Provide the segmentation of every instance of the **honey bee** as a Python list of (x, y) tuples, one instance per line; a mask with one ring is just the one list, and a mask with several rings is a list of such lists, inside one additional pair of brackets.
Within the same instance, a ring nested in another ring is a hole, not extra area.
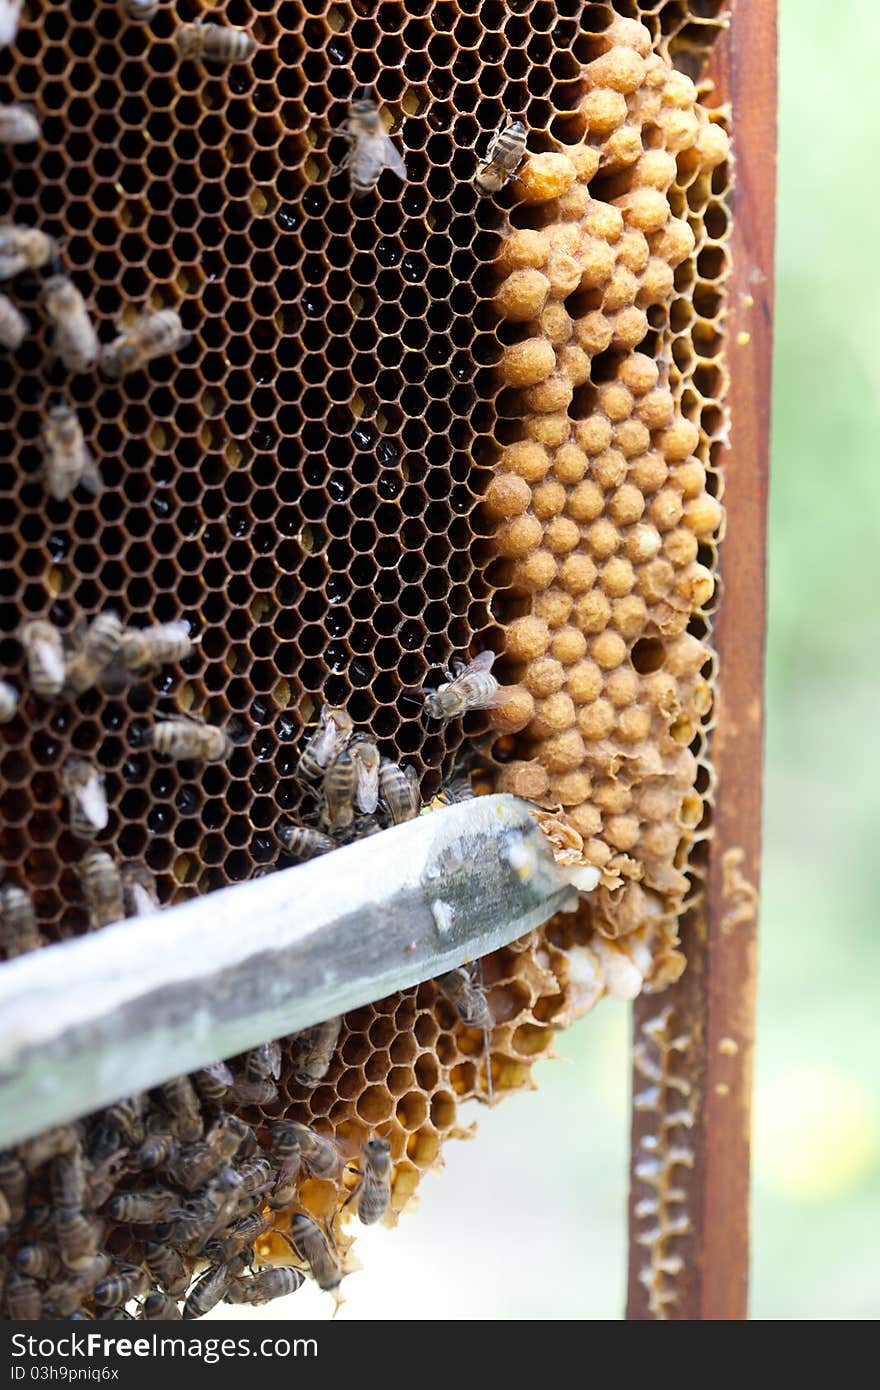
[(277, 1121), (272, 1124), (272, 1155), (278, 1167), (276, 1179), (276, 1189), (293, 1181), (298, 1175), (302, 1158), (301, 1137), (299, 1126), (286, 1121)]
[(12, 146), (32, 143), (40, 139), (42, 132), (38, 119), (29, 107), (18, 104), (0, 105), (0, 145)]
[(341, 1017), (336, 1017), (297, 1033), (293, 1039), (293, 1062), (295, 1078), (298, 1084), (307, 1087), (314, 1087), (321, 1081), (328, 1071), (338, 1041), (341, 1025)]
[(171, 1165), (169, 1171), (176, 1182), (188, 1191), (192, 1191), (204, 1185), (217, 1170), (235, 1156), (241, 1143), (241, 1137), (235, 1130), (220, 1121), (209, 1132), (204, 1143), (194, 1145)]
[(474, 798), (474, 794), (471, 784), (470, 774), (461, 774), (450, 778), (439, 790), (430, 803), (430, 809), (434, 810), (460, 803)]
[(147, 22), (153, 18), (159, 9), (159, 0), (123, 0), (123, 8), (130, 19), (140, 22)]
[(177, 761), (196, 760), (207, 762), (218, 762), (226, 758), (232, 749), (232, 744), (227, 734), (218, 727), (188, 716), (178, 715), (159, 721), (144, 733), (144, 746)]
[(159, 1087), (159, 1093), (165, 1106), (175, 1121), (172, 1127), (179, 1138), (186, 1142), (195, 1142), (202, 1137), (203, 1127), (197, 1095), (191, 1082), (187, 1076), (180, 1076), (165, 1083)]
[(166, 1231), (165, 1227), (157, 1228), (157, 1234), (161, 1233), (163, 1239), (181, 1252), (191, 1254), (200, 1253), (205, 1247), (218, 1224), (218, 1217), (214, 1205), (199, 1202), (189, 1207), (175, 1210)]
[(57, 1316), (70, 1317), (83, 1301), (90, 1296), (98, 1283), (107, 1273), (110, 1267), (110, 1257), (103, 1253), (96, 1256), (71, 1279), (48, 1285), (47, 1298)]
[(61, 1268), (57, 1252), (46, 1244), (34, 1243), (21, 1246), (16, 1253), (14, 1259), (15, 1265), (21, 1274), (31, 1278), (46, 1280), (54, 1279)]
[(142, 369), (155, 358), (178, 352), (188, 344), (192, 335), (185, 330), (176, 311), (166, 309), (158, 311), (147, 311), (138, 316), (131, 327), (122, 332), (102, 350), (100, 358), (101, 369), (107, 377), (117, 380), (134, 371)]
[(229, 1287), (228, 1300), (233, 1303), (256, 1305), (263, 1304), (288, 1295), (299, 1289), (305, 1280), (301, 1271), (291, 1266), (286, 1267), (266, 1267), (250, 1278), (237, 1280)]
[(71, 832), (78, 838), (91, 841), (108, 825), (109, 813), (104, 787), (104, 776), (93, 764), (81, 758), (71, 757), (63, 765), (61, 776), (62, 791), (68, 797)]
[(38, 1286), (33, 1279), (25, 1276), (16, 1270), (12, 1270), (8, 1276), (5, 1288), (7, 1315), (12, 1321), (36, 1321), (41, 1318), (43, 1307), (42, 1296)]
[(61, 634), (52, 624), (43, 620), (32, 620), (24, 623), (20, 631), (20, 641), (24, 651), (30, 685), (35, 695), (42, 700), (50, 700), (59, 695), (64, 685), (66, 665)]
[(379, 781), (380, 753), (374, 742), (365, 735), (356, 733), (350, 742), (349, 751), (357, 770), (356, 804), (360, 811), (370, 815), (377, 809), (379, 794)]
[(11, 351), (17, 351), (24, 339), (29, 329), (28, 321), (7, 296), (0, 294), (0, 345)]
[(289, 823), (283, 823), (276, 826), (275, 834), (289, 854), (300, 860), (307, 860), (328, 852), (335, 847), (334, 842), (329, 836), (315, 829)]
[(118, 868), (107, 851), (92, 847), (84, 856), (81, 867), (81, 879), (83, 892), (89, 911), (89, 930), (96, 930), (123, 919), (125, 915), (121, 877)]
[(270, 1105), (277, 1099), (278, 1093), (277, 1088), (274, 1083), (265, 1079), (249, 1080), (246, 1076), (242, 1075), (235, 1079), (231, 1094), (235, 1101), (244, 1105)]
[(144, 1188), (137, 1191), (123, 1193), (113, 1197), (106, 1205), (107, 1213), (116, 1221), (127, 1224), (151, 1224), (168, 1216), (176, 1201), (175, 1195), (171, 1190), (163, 1188)]
[(161, 1133), (148, 1135), (139, 1148), (137, 1154), (138, 1167), (144, 1171), (152, 1171), (164, 1165), (174, 1158), (178, 1149), (178, 1140), (170, 1134)]
[(368, 89), (364, 88), (360, 97), (352, 102), (349, 115), (344, 125), (333, 133), (341, 136), (348, 141), (349, 147), (339, 164), (338, 169), (348, 171), (351, 196), (356, 200), (366, 195), (376, 187), (383, 171), (387, 168), (400, 180), (406, 181), (407, 173), (404, 158), (385, 129), (376, 102), (370, 97)]
[(445, 672), (448, 678), (447, 682), (440, 685), (436, 691), (429, 692), (425, 695), (424, 706), (426, 714), (431, 718), (446, 722), (464, 716), (468, 711), (487, 709), (503, 703), (506, 698), (500, 691), (498, 681), (490, 672), (495, 655), (490, 651), (483, 651), (469, 664), (459, 661), (453, 661), (451, 670)]
[(96, 331), (91, 321), (84, 297), (67, 276), (55, 275), (46, 280), (43, 291), (43, 300), (46, 312), (54, 328), (53, 347), (55, 354), (70, 372), (83, 372), (92, 367), (99, 356), (100, 346)]
[(179, 1254), (170, 1247), (153, 1240), (144, 1243), (144, 1263), (157, 1284), (170, 1294), (181, 1294), (185, 1292), (190, 1280), (189, 1272)]
[(0, 281), (11, 279), (25, 271), (40, 269), (57, 255), (57, 248), (53, 240), (37, 228), (3, 222), (0, 226)]
[(27, 1187), (27, 1171), (24, 1165), (15, 1155), (8, 1151), (0, 1152), (0, 1190), (9, 1209), (8, 1221), (12, 1224), (17, 1224), (24, 1216)]
[(78, 1147), (68, 1153), (57, 1157), (53, 1160), (50, 1172), (50, 1189), (55, 1206), (69, 1210), (81, 1210), (85, 1202), (87, 1193), (87, 1178), (85, 1165), (80, 1148)]
[(65, 690), (77, 696), (95, 685), (103, 671), (112, 665), (118, 655), (123, 628), (121, 621), (116, 612), (108, 611), (98, 615), (88, 627), (77, 650), (67, 659)]
[(461, 967), (445, 973), (436, 978), (435, 982), (452, 1005), (460, 1021), (469, 1027), (484, 1030), (491, 1029), (494, 1025), (494, 1020), (482, 990), (475, 985), (467, 969)]
[(227, 1266), (221, 1265), (210, 1269), (197, 1280), (185, 1302), (183, 1310), (183, 1320), (191, 1320), (204, 1316), (223, 1299), (229, 1285), (231, 1276)]
[(97, 1252), (99, 1230), (96, 1224), (90, 1221), (78, 1210), (68, 1210), (62, 1208), (55, 1211), (55, 1221), (56, 1235), (61, 1260), (66, 1268), (77, 1272), (87, 1267)]
[(216, 1104), (222, 1100), (233, 1085), (234, 1080), (232, 1072), (225, 1062), (221, 1061), (200, 1069), (192, 1074), (192, 1079), (199, 1093), (204, 1100)]
[(299, 780), (307, 784), (320, 780), (329, 765), (347, 745), (353, 733), (353, 722), (345, 710), (338, 707), (324, 706), (320, 712), (318, 729), (307, 742), (297, 764), (296, 774)]
[[(115, 1142), (111, 1147), (117, 1147), (121, 1141), (133, 1146), (138, 1145), (144, 1141), (144, 1127), (142, 1117), (145, 1101), (142, 1095), (122, 1098), (102, 1112), (99, 1139), (108, 1131), (114, 1138)], [(106, 1155), (93, 1153), (93, 1161), (99, 1161)]]
[(389, 759), (382, 759), (378, 775), (379, 790), (382, 801), (393, 824), (398, 825), (414, 818), (419, 814), (420, 800), (418, 776), (413, 767), (403, 769)]
[(6, 681), (0, 680), (0, 724), (9, 723), (14, 717), (18, 708), (19, 696), (18, 691)]
[(11, 44), (16, 38), (23, 0), (0, 0), (0, 48)]
[(296, 1122), (288, 1121), (287, 1126), (297, 1137), (300, 1149), (302, 1162), (312, 1176), (316, 1178), (327, 1179), (334, 1177), (340, 1167), (341, 1159), (335, 1143), (332, 1139)]
[(514, 120), (499, 128), (491, 140), (483, 160), (479, 165), (475, 177), (476, 184), (485, 193), (497, 193), (510, 181), (524, 158), (527, 136), (526, 126), (520, 121)]
[(80, 1130), (76, 1124), (66, 1124), (53, 1127), (18, 1146), (18, 1155), (31, 1172), (53, 1159), (61, 1155), (65, 1155), (78, 1148), (80, 1141)]
[(254, 1212), (238, 1220), (231, 1229), (222, 1239), (212, 1242), (206, 1247), (205, 1256), (212, 1263), (232, 1264), (242, 1253), (251, 1253), (254, 1242), (262, 1236), (270, 1227), (271, 1221), (268, 1215), (261, 1212)]
[(362, 1149), (362, 1171), (357, 1190), (356, 1210), (361, 1223), (367, 1225), (375, 1224), (386, 1212), (390, 1203), (392, 1170), (391, 1145), (387, 1139), (377, 1138), (365, 1142)]
[(50, 495), (57, 501), (65, 501), (81, 483), (93, 496), (99, 492), (102, 484), (100, 474), (86, 442), (76, 412), (65, 402), (51, 408), (41, 427), (41, 448), (43, 456), (43, 477)]
[(281, 1051), (280, 1044), (276, 1041), (269, 1041), (248, 1052), (246, 1060), (245, 1075), (249, 1080), (268, 1079), (278, 1080), (281, 1070)]
[(140, 1315), (141, 1320), (181, 1320), (181, 1315), (178, 1303), (175, 1299), (161, 1293), (152, 1293), (146, 1297), (141, 1306)]
[(136, 916), (151, 915), (159, 910), (160, 906), (153, 877), (146, 865), (131, 863), (122, 867), (121, 874), (125, 911), (127, 916)]
[(323, 794), (322, 817), (325, 825), (331, 830), (341, 830), (351, 825), (354, 818), (354, 803), (358, 782), (358, 768), (351, 754), (345, 748), (337, 756), (325, 773), (323, 783)]
[(127, 670), (137, 671), (183, 660), (191, 654), (194, 648), (194, 641), (190, 635), (190, 624), (183, 620), (178, 622), (158, 623), (143, 629), (126, 628), (122, 634), (121, 645), (122, 662)]
[(257, 46), (256, 40), (244, 30), (196, 21), (179, 26), (174, 35), (174, 44), (181, 59), (230, 65), (245, 61), (253, 54)]
[(149, 1286), (149, 1276), (144, 1269), (131, 1265), (118, 1265), (116, 1271), (102, 1279), (96, 1284), (93, 1291), (95, 1303), (104, 1307), (117, 1307), (125, 1303), (130, 1299), (146, 1293)]
[(308, 1265), (313, 1278), (322, 1290), (331, 1290), (337, 1288), (343, 1276), (339, 1262), (327, 1239), (315, 1221), (305, 1213), (296, 1213), (291, 1218), (289, 1239), (294, 1250)]
[(38, 948), (41, 944), (33, 904), (29, 895), (16, 885), (6, 885), (0, 891), (0, 945), (7, 961)]

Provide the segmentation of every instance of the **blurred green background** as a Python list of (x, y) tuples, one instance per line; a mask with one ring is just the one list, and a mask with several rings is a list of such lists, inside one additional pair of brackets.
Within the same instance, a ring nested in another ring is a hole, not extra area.
[[(761, 963), (755, 1110), (752, 1312), (754, 1318), (872, 1318), (880, 1314), (880, 1103), (876, 981), (880, 976), (880, 845), (880, 701), (877, 696), (880, 613), (880, 358), (873, 355), (880, 314), (875, 265), (880, 209), (878, 169), (880, 5), (876, 0), (782, 0), (776, 339), (770, 533), (770, 606)], [(538, 1094), (516, 1096), (481, 1121), (478, 1143), (447, 1145), (447, 1172), (426, 1180), (417, 1213), (404, 1218), (397, 1232), (369, 1231), (358, 1237), (364, 1271), (347, 1280), (341, 1318), (619, 1318), (624, 1300), (628, 1101), (628, 1011), (608, 1001), (558, 1043), (575, 1064), (540, 1063)], [(327, 1315), (329, 1300), (304, 1289), (296, 1295), (296, 1315)]]

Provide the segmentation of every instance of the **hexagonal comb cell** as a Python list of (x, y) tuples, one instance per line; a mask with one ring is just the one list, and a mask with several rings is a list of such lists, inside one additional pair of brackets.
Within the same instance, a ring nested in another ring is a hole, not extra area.
[[(294, 768), (305, 729), (323, 703), (342, 705), (388, 756), (414, 765), (427, 801), (475, 739), (489, 777), (545, 805), (550, 836), (575, 836), (606, 877), (600, 907), (561, 920), (483, 962), (483, 984), (495, 1023), (487, 1047), (432, 983), (346, 1017), (326, 1076), (306, 1089), (285, 1045), (279, 1074), (231, 1092), (204, 1080), (97, 1118), (0, 1158), (0, 1183), (11, 1217), (6, 1312), (20, 1316), (107, 1312), (113, 1298), (156, 1291), (178, 1303), (237, 1222), (281, 1189), (270, 1124), (283, 1118), (312, 1127), (357, 1166), (370, 1134), (391, 1142), (393, 1220), (455, 1129), (462, 1100), (494, 1094), (524, 1085), (557, 1030), (608, 993), (626, 995), (676, 969), (674, 926), (691, 844), (706, 833), (709, 597), (719, 514), (716, 446), (724, 431), (721, 343), (728, 180), (717, 116), (706, 117), (693, 88), (721, 25), (721, 1), (425, 0), (342, 6), (323, 0), (220, 0), (209, 18), (254, 37), (253, 54), (227, 67), (178, 59), (173, 33), (200, 16), (193, 0), (160, 7), (146, 24), (119, 7), (75, 1), (25, 12), (16, 41), (0, 52), (2, 98), (31, 104), (43, 131), (36, 144), (0, 149), (0, 218), (47, 232), (106, 345), (142, 311), (174, 310), (188, 336), (180, 349), (118, 379), (93, 368), (68, 372), (54, 355), (38, 269), (4, 285), (28, 324), (0, 410), (15, 449), (0, 466), (0, 664), (22, 699), (0, 731), (5, 883), (31, 892), (42, 941), (87, 930), (80, 866), (87, 846), (71, 830), (61, 771), (71, 757), (94, 761), (109, 810), (96, 844), (147, 870), (165, 904), (283, 865), (273, 826), (302, 809)], [(46, 620), (68, 641), (109, 610), (133, 627), (187, 620), (198, 644), (183, 660), (57, 699), (35, 694), (19, 637), (24, 622)], [(455, 657), (490, 647), (504, 654), (501, 672), (525, 691), (516, 730), (478, 716), (426, 723), (415, 691)], [(167, 1212), (132, 1224), (123, 1199), (160, 1187), (191, 1210), (191, 1151), (226, 1109), (247, 1125), (210, 1192), (219, 1212), (210, 1237), (168, 1232)], [(344, 1257), (355, 1173), (341, 1165), (329, 1177), (303, 1171), (256, 1243), (264, 1260), (309, 1264), (287, 1241), (290, 1208), (310, 1214)], [(374, 193), (352, 203), (336, 130), (363, 86), (374, 94), (406, 159), (406, 182), (385, 171)], [(78, 485), (64, 501), (46, 492), (40, 436), (47, 411), (66, 400), (102, 477), (97, 495)], [(155, 759), (143, 735), (168, 710), (205, 718), (232, 738), (229, 757), (211, 765)], [(527, 126), (529, 155), (516, 182), (489, 198), (472, 181), (491, 134), (515, 116)], [(83, 1241), (83, 1275), (61, 1259), (59, 1229)], [(578, 277), (568, 286), (570, 228), (578, 231)], [(193, 1315), (210, 1300), (206, 1287), (190, 1294)]]

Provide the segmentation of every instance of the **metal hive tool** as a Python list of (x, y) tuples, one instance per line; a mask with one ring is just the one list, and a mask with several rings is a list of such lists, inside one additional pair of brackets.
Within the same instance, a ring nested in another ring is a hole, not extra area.
[[(10, 446), (1, 467), (1, 667), (26, 691), (17, 631), (24, 616), (46, 616), (64, 631), (110, 607), (138, 623), (187, 617), (201, 638), (194, 657), (124, 691), (48, 705), (26, 696), (16, 719), (0, 731), (4, 877), (33, 891), (43, 935), (61, 940), (86, 926), (76, 869), (82, 849), (67, 831), (58, 773), (70, 753), (93, 754), (106, 773), (111, 820), (103, 839), (123, 859), (146, 859), (165, 903), (246, 879), (284, 860), (271, 834), (278, 817), (301, 809), (292, 775), (303, 730), (320, 703), (343, 704), (389, 756), (414, 762), (427, 799), (485, 720), (427, 726), (412, 690), (469, 647), (503, 647), (503, 631), (493, 610), (493, 528), (479, 513), (497, 436), (492, 368), (499, 354), (489, 264), (504, 212), (470, 183), (477, 152), (508, 111), (526, 112), (536, 150), (553, 141), (554, 122), (613, 7), (570, 3), (247, 4), (231, 0), (211, 16), (249, 29), (261, 44), (251, 60), (226, 72), (178, 64), (169, 41), (176, 22), (198, 17), (194, 3), (162, 8), (148, 27), (127, 22), (121, 10), (74, 1), (24, 16), (16, 44), (0, 53), (0, 82), (40, 110), (45, 138), (32, 150), (0, 153), (0, 216), (40, 225), (60, 241), (66, 266), (89, 299), (104, 341), (126, 306), (177, 307), (194, 339), (183, 353), (111, 387), (93, 372), (66, 379), (50, 362), (35, 281), (15, 291), (35, 329), (15, 357), (12, 388), (0, 401)], [(286, 1074), (277, 1106), (337, 1126), (354, 1153), (365, 1126), (396, 1125), (398, 1209), (455, 1124), (455, 1097), (485, 1093), (478, 1043), (466, 1038), (430, 985), (348, 1018), (335, 1068), (308, 1103)], [(410, 177), (404, 187), (385, 176), (376, 195), (352, 209), (330, 134), (365, 83), (393, 116)], [(62, 385), (77, 408), (105, 480), (100, 498), (52, 502), (37, 479), (40, 412)], [(525, 983), (513, 952), (487, 969), (495, 1007), (517, 1036), (495, 1085), (521, 1085), (545, 1043), (556, 983)], [(144, 724), (163, 699), (226, 726), (237, 742), (228, 763), (199, 769), (157, 763), (139, 745)], [(697, 74), (716, 34), (720, 3), (618, 3), (612, 12), (642, 18), (685, 70)]]

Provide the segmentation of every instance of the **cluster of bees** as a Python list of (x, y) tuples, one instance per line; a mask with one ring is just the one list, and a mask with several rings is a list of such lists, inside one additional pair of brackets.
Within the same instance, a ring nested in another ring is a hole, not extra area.
[[(0, 1257), (0, 1284), (11, 1319), (85, 1318), (84, 1303), (99, 1320), (137, 1317), (143, 1320), (201, 1318), (221, 1301), (258, 1305), (298, 1290), (308, 1273), (323, 1290), (337, 1290), (344, 1273), (332, 1236), (302, 1209), (288, 1214), (300, 1177), (337, 1180), (344, 1163), (334, 1140), (298, 1123), (278, 1119), (261, 1132), (224, 1108), (275, 1092), (281, 1065), (281, 1045), (274, 1041), (237, 1058), (171, 1080), (150, 1093), (125, 1099), (81, 1123), (59, 1126), (0, 1155), (0, 1246), (13, 1234), (17, 1243), (11, 1263)], [(364, 1143), (350, 1199), (362, 1224), (374, 1224), (387, 1211), (391, 1189), (390, 1143), (372, 1137)], [(304, 1079), (328, 1067), (340, 1025), (338, 1020), (290, 1040)], [(290, 1264), (258, 1266), (257, 1242), (273, 1229), (289, 1246)]]

